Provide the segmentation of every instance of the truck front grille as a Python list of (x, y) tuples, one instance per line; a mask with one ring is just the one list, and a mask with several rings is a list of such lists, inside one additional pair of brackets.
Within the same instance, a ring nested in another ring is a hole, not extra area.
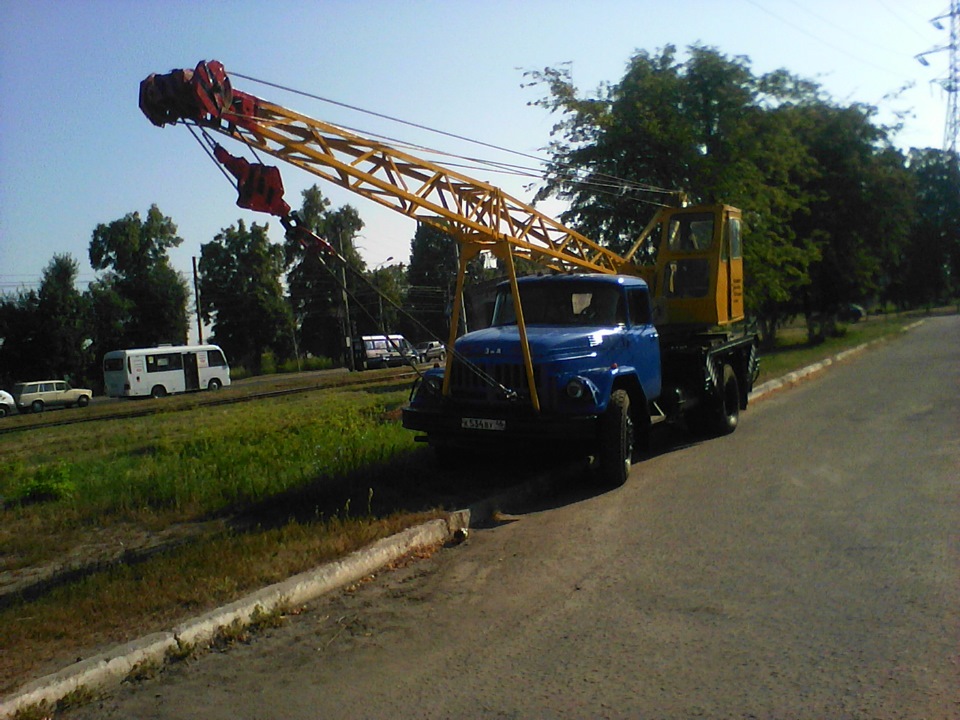
[[(458, 400), (487, 402), (492, 403), (515, 401), (517, 399), (528, 401), (530, 396), (525, 372), (523, 364), (490, 362), (481, 360), (467, 364), (458, 358), (453, 363), (450, 388), (452, 396)], [(539, 395), (543, 393), (539, 367), (534, 365), (534, 376)], [(507, 397), (502, 388), (516, 392), (516, 398)]]

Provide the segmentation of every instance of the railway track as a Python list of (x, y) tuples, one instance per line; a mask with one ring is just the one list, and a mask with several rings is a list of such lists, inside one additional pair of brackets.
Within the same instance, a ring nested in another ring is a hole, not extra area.
[[(417, 370), (399, 369), (393, 372), (377, 371), (375, 376), (370, 373), (352, 373), (344, 380), (342, 375), (337, 375), (325, 382), (317, 382), (307, 385), (299, 385), (249, 393), (235, 394), (236, 385), (232, 385), (230, 389), (216, 393), (202, 392), (175, 395), (160, 399), (119, 400), (115, 403), (120, 409), (115, 412), (98, 412), (94, 414), (81, 410), (70, 411), (68, 418), (51, 420), (47, 413), (32, 416), (36, 421), (30, 422), (31, 415), (15, 415), (14, 418), (23, 417), (26, 421), (15, 424), (0, 423), (0, 435), (78, 424), (142, 417), (161, 413), (182, 412), (198, 408), (229, 405), (311, 392), (340, 389), (357, 389), (390, 383), (412, 381), (418, 374)], [(129, 406), (143, 404), (142, 409)]]

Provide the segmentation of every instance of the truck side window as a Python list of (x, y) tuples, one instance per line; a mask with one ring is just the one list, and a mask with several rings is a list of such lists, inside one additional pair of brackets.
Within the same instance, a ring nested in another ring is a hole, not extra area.
[(639, 289), (632, 289), (628, 291), (628, 300), (631, 326), (650, 324), (650, 309), (649, 296), (646, 290)]

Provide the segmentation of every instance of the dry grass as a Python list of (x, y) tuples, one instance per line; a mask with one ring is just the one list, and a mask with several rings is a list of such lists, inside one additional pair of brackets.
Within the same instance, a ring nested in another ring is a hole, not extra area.
[(290, 522), (281, 527), (244, 532), (225, 532), (133, 565), (121, 564), (55, 589), (32, 602), (22, 603), (0, 610), (0, 692), (6, 693), (30, 678), (57, 670), (77, 658), (149, 633), (171, 628), (177, 622), (237, 598), (250, 591), (281, 580), (365, 546), (378, 539), (437, 516), (436, 512), (399, 513), (383, 518), (338, 518), (316, 523)]

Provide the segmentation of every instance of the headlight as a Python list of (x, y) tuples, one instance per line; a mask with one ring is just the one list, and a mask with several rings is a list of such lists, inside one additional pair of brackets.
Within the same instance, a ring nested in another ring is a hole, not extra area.
[(586, 392), (586, 386), (582, 379), (578, 378), (574, 378), (568, 382), (565, 389), (568, 397), (575, 400), (583, 398)]
[(411, 402), (427, 403), (438, 402), (442, 395), (442, 377), (432, 376), (425, 376), (417, 382), (413, 390)]

